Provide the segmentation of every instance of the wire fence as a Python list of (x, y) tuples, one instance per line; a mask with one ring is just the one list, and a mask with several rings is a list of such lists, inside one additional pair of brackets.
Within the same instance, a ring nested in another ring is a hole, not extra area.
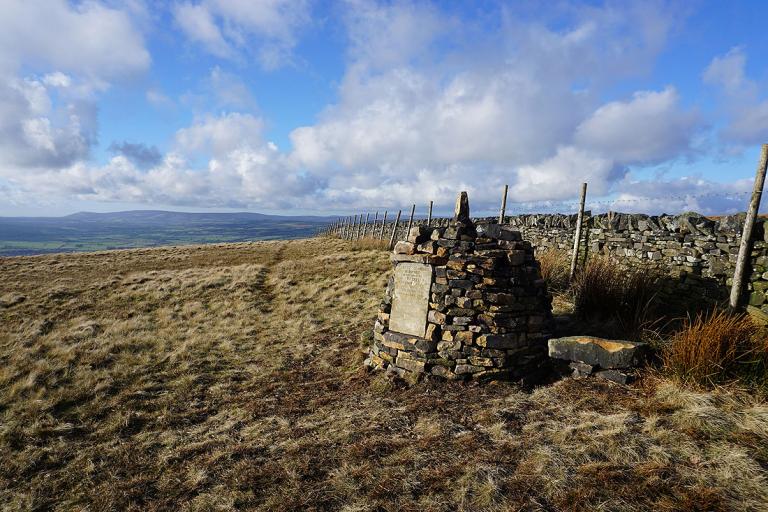
[[(435, 227), (446, 226), (451, 217), (432, 216), (434, 201), (427, 201), (423, 211), (417, 211), (417, 204), (412, 204), (410, 208), (397, 210), (396, 216), (392, 210), (364, 211), (358, 214), (340, 217), (328, 227), (320, 230), (318, 234), (328, 234), (350, 240), (369, 238), (390, 241), (390, 247), (396, 241), (406, 239), (411, 226), (428, 225)], [(722, 199), (741, 203), (750, 195), (752, 191), (726, 191), (698, 194), (679, 194), (659, 196), (637, 196), (626, 198), (587, 200), (584, 207), (591, 215), (598, 212), (612, 213), (620, 209), (640, 205), (664, 204), (668, 206), (678, 203), (681, 211), (692, 203), (703, 200)], [(568, 215), (576, 215), (580, 206), (580, 201), (565, 200), (513, 201), (507, 200), (508, 187), (504, 186), (499, 215), (499, 222), (507, 222), (510, 217), (531, 214), (549, 214), (558, 213)], [(497, 218), (491, 215), (481, 215), (476, 218)], [(404, 213), (407, 215), (409, 209), (410, 214), (407, 219), (403, 218)]]

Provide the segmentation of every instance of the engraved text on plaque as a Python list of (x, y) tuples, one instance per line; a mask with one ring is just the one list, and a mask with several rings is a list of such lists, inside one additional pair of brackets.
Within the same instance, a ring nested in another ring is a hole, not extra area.
[(393, 331), (423, 337), (425, 333), (432, 276), (432, 266), (427, 264), (404, 262), (397, 265), (395, 269), (392, 304), (389, 328)]

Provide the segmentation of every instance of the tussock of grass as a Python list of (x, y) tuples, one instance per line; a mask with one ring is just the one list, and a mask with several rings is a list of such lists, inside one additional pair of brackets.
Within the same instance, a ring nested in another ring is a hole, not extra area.
[(651, 272), (642, 272), (623, 269), (607, 257), (591, 257), (586, 265), (575, 277), (572, 286), (575, 313), (581, 318), (593, 321), (603, 321), (613, 323), (618, 334), (631, 338), (636, 338), (657, 319), (654, 309), (654, 298), (657, 292), (657, 277)]
[(376, 238), (369, 238), (371, 237), (350, 242), (350, 249), (354, 251), (380, 250), (387, 251), (389, 247), (389, 240), (380, 240)]
[(122, 251), (93, 254), (0, 259), (0, 292), (26, 296), (26, 300), (0, 310), (0, 510), (346, 510), (465, 511), (562, 510), (764, 510), (768, 500), (768, 407), (756, 398), (736, 391), (692, 392), (664, 380), (645, 379), (642, 387), (623, 387), (595, 380), (566, 380), (528, 393), (509, 383), (478, 385), (428, 382), (409, 388), (363, 370), (360, 340), (369, 330), (391, 269), (386, 252), (375, 250), (348, 251), (349, 241), (316, 240)]
[(536, 257), (540, 265), (542, 277), (547, 283), (549, 290), (557, 292), (561, 292), (567, 289), (569, 285), (570, 263), (570, 258), (568, 252), (564, 250), (553, 248), (548, 249), (537, 253)]
[(672, 338), (664, 351), (663, 358), (666, 369), (684, 382), (709, 387), (737, 380), (743, 383), (765, 387), (768, 383), (768, 336), (765, 331), (758, 329), (747, 315), (738, 315), (719, 310), (715, 310), (706, 315), (701, 314), (692, 320), (687, 319), (681, 329)]

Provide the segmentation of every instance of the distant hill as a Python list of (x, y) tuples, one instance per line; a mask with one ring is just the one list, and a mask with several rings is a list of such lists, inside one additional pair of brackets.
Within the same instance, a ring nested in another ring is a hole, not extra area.
[(256, 240), (305, 238), (312, 235), (320, 227), (332, 221), (333, 217), (305, 216), (284, 216), (245, 212), (227, 213), (193, 213), (151, 210), (138, 210), (106, 213), (81, 212), (61, 217), (0, 217), (0, 256), (43, 254), (47, 253), (85, 251), (167, 245), (178, 245)]

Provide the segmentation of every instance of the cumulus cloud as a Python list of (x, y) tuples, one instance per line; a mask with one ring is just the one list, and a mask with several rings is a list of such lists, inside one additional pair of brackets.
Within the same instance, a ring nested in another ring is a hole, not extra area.
[[(627, 97), (601, 104), (605, 91), (618, 80), (645, 72), (664, 45), (677, 13), (663, 5), (635, 4), (622, 11), (610, 7), (570, 7), (551, 16), (558, 21), (524, 19), (510, 8), (502, 9), (500, 30), (483, 33), (426, 5), (359, 1), (349, 2), (350, 63), (339, 89), (339, 100), (322, 113), (316, 124), (292, 131), (293, 158), (304, 166), (329, 177), (331, 186), (346, 187), (360, 196), (367, 186), (377, 189), (369, 194), (419, 200), (426, 190), (420, 180), (426, 175), (458, 191), (466, 182), (475, 183), (481, 207), (496, 203), (499, 183), (511, 182), (513, 198), (521, 200), (574, 196), (578, 182), (588, 178), (595, 192), (607, 192), (624, 177), (628, 165), (646, 165), (690, 154), (693, 137), (703, 127), (698, 113), (684, 109), (675, 88), (639, 91)], [(437, 43), (450, 36), (449, 51), (437, 51)], [(614, 42), (609, 49), (602, 43), (608, 39)]]
[(175, 138), (177, 148), (183, 153), (193, 155), (210, 154), (216, 157), (232, 153), (239, 149), (252, 148), (262, 143), (263, 121), (259, 118), (249, 114), (235, 113), (229, 113), (218, 117), (208, 116), (198, 119), (190, 126), (177, 131)]
[(150, 64), (150, 56), (144, 45), (142, 34), (134, 26), (129, 14), (118, 9), (114, 9), (97, 2), (70, 3), (65, 0), (5, 0), (2, 5), (2, 15), (0, 19), (0, 71), (7, 74), (15, 71), (22, 63), (26, 67), (52, 69), (76, 74), (89, 80), (94, 87), (103, 86), (113, 80), (134, 75), (147, 69)]
[(704, 82), (717, 88), (723, 95), (726, 126), (721, 130), (720, 135), (726, 142), (740, 146), (760, 143), (768, 139), (768, 96), (757, 82), (747, 77), (745, 68), (747, 61), (747, 56), (743, 48), (735, 47), (724, 55), (715, 57), (710, 63), (703, 74)]
[(64, 194), (78, 199), (179, 205), (196, 207), (291, 208), (298, 197), (309, 197), (325, 187), (323, 180), (300, 170), (275, 145), (261, 138), (262, 120), (248, 114), (226, 114), (218, 117), (210, 116), (196, 120), (192, 125), (176, 132), (174, 150), (161, 157), (155, 148), (129, 143), (113, 144), (112, 149), (119, 154), (100, 167), (79, 160), (64, 168), (46, 168), (37, 173), (10, 172), (14, 182), (40, 194), (59, 195)]
[[(243, 81), (215, 66), (204, 83), (209, 99), (190, 125), (177, 131), (167, 155), (140, 143), (114, 142), (115, 156), (102, 166), (86, 162), (96, 122), (72, 101), (60, 106), (53, 92), (72, 90), (88, 68), (57, 67), (0, 91), (0, 133), (11, 134), (0, 142), (0, 157), (11, 164), (14, 182), (35, 190), (93, 200), (171, 204), (200, 207), (301, 208), (382, 208), (434, 200), (449, 204), (458, 190), (470, 191), (474, 211), (496, 209), (502, 184), (511, 184), (510, 201), (568, 200), (576, 196), (580, 182), (589, 181), (591, 195), (618, 194), (624, 200), (655, 197), (648, 207), (660, 207), (663, 193), (682, 186), (692, 190), (716, 190), (717, 185), (702, 181), (663, 182), (657, 189), (642, 190), (650, 184), (634, 180), (629, 170), (695, 155), (694, 141), (704, 126), (700, 113), (686, 107), (674, 85), (616, 95), (616, 85), (648, 72), (680, 15), (670, 5), (644, 2), (615, 6), (557, 6), (534, 20), (506, 6), (487, 14), (499, 20), (499, 26), (489, 30), (448, 14), (437, 4), (351, 0), (344, 4), (344, 20), (349, 42), (347, 69), (339, 83), (336, 101), (321, 112), (313, 124), (296, 128), (290, 135), (293, 148), (281, 150), (265, 138), (264, 120), (255, 113), (255, 103)], [(254, 7), (252, 1), (204, 0), (177, 2), (171, 10), (179, 27), (190, 39), (218, 57), (239, 59), (251, 54), (269, 69), (289, 61), (301, 29), (309, 23), (309, 3), (271, 0)], [(726, 91), (749, 92), (754, 89), (737, 57), (724, 56), (705, 73), (705, 79)], [(170, 103), (159, 90), (149, 89), (146, 97), (157, 105)], [(98, 9), (86, 4), (72, 9), (77, 16)], [(37, 166), (36, 172), (18, 172), (26, 166)], [(116, 79), (107, 68), (103, 80)]]
[(574, 140), (578, 146), (610, 157), (617, 161), (627, 164), (642, 164), (655, 163), (676, 157), (686, 150), (691, 143), (691, 136), (700, 124), (701, 120), (698, 113), (684, 110), (679, 105), (679, 95), (673, 86), (660, 91), (637, 91), (629, 101), (614, 101), (601, 106), (577, 127)]
[(62, 0), (8, 0), (3, 2), (0, 20), (0, 167), (0, 174), (9, 174), (11, 169), (23, 173), (42, 173), (49, 169), (65, 168), (88, 158), (97, 137), (97, 95), (115, 81), (127, 79), (148, 69), (151, 57), (144, 46), (143, 35), (135, 26), (130, 13), (95, 1), (72, 3)]
[(603, 195), (609, 191), (609, 186), (625, 175), (625, 170), (616, 164), (614, 160), (596, 155), (588, 151), (571, 146), (558, 148), (554, 156), (534, 165), (522, 166), (517, 172), (517, 179), (512, 188), (512, 197), (528, 201), (563, 199), (574, 196), (574, 188), (584, 181), (592, 184), (591, 192), (597, 195)]
[(218, 27), (210, 10), (205, 6), (201, 4), (196, 5), (192, 4), (180, 4), (175, 7), (174, 13), (176, 21), (187, 36), (194, 41), (203, 44), (207, 51), (212, 54), (219, 57), (229, 57), (233, 55), (233, 50), (227, 42)]
[[(73, 101), (61, 106), (56, 106), (51, 98), (48, 87), (41, 80), (11, 78), (0, 81), (0, 165), (37, 169), (51, 167), (64, 167), (87, 157), (96, 136), (96, 116), (94, 107), (90, 103)], [(62, 79), (57, 77), (58, 85), (61, 85)]]
[(290, 62), (292, 50), (297, 43), (297, 34), (310, 20), (310, 6), (306, 0), (263, 0), (256, 4), (248, 0), (207, 0), (199, 3), (184, 2), (175, 5), (173, 11), (176, 22), (187, 37), (192, 41), (200, 44), (207, 51), (213, 55), (224, 58), (233, 58), (245, 53), (252, 52), (265, 69), (274, 69)]
[(140, 143), (132, 143), (125, 141), (120, 143), (114, 142), (107, 148), (110, 152), (122, 155), (134, 164), (140, 168), (148, 168), (156, 165), (161, 162), (163, 157), (158, 148), (154, 146), (150, 146)]

